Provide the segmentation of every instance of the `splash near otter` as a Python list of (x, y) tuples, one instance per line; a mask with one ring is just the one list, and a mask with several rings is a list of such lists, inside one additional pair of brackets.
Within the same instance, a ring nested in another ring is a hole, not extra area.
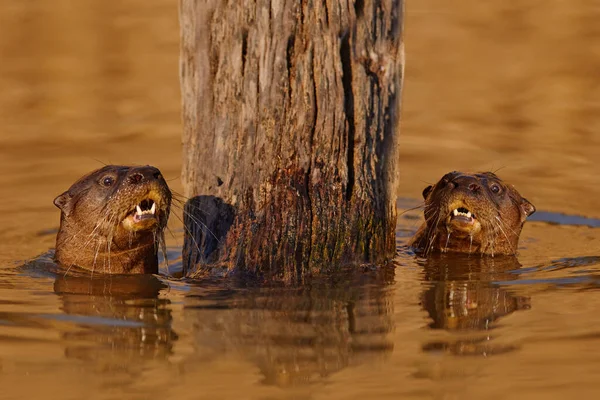
[(60, 229), (57, 235), (55, 258), (57, 262), (68, 268), (75, 266), (99, 273), (120, 274), (158, 273), (158, 250), (160, 245), (164, 245), (164, 231), (170, 211), (171, 193), (159, 170), (151, 166), (136, 167), (108, 165), (83, 177), (55, 199), (54, 203), (61, 211)]
[(492, 255), (511, 255), (516, 253), (520, 233), (526, 218), (535, 212), (535, 207), (526, 199), (521, 196), (513, 186), (505, 183), (493, 173), (489, 172), (472, 174), (455, 171), (447, 174), (437, 183), (424, 189), (423, 194), (425, 201), (424, 208), (425, 222), (419, 229), (409, 244), (420, 253), (426, 255), (433, 251), (445, 252), (474, 253)]

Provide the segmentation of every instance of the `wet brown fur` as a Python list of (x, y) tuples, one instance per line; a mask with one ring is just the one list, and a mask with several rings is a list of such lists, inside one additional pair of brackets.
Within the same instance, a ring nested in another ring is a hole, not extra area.
[[(513, 186), (505, 183), (493, 173), (489, 172), (472, 174), (456, 172), (447, 173), (437, 184), (428, 187), (423, 190), (425, 222), (419, 229), (409, 244), (425, 256), (431, 252), (451, 252), (493, 255), (510, 255), (516, 253), (520, 233), (527, 217), (535, 212), (535, 207), (518, 193)], [(450, 221), (453, 210), (459, 207), (467, 208), (475, 217), (475, 227), (462, 230)]]
[[(81, 178), (66, 191), (54, 200), (54, 204), (61, 209), (61, 223), (57, 236), (55, 258), (57, 262), (68, 268), (75, 266), (99, 273), (116, 274), (129, 273), (158, 273), (157, 253), (160, 244), (164, 244), (164, 233), (171, 205), (171, 193), (159, 170), (150, 166), (137, 167), (108, 165)], [(126, 223), (125, 218), (132, 213), (140, 201), (150, 199), (156, 203), (156, 219), (146, 220), (133, 226)]]

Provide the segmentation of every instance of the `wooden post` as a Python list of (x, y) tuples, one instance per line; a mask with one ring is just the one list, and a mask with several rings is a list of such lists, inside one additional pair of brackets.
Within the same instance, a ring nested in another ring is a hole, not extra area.
[(181, 45), (181, 86), (183, 101), (183, 184), (188, 198), (186, 222), (189, 230), (184, 248), (184, 264), (188, 275), (217, 266), (287, 281), (297, 281), (306, 275), (354, 262), (381, 262), (393, 256), (395, 250), (396, 194), (400, 105), (404, 61), (402, 37), (403, 0), (294, 0), (180, 0)]

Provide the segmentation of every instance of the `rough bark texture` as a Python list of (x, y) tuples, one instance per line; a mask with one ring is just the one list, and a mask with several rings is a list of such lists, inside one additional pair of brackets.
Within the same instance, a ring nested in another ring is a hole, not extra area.
[(184, 146), (183, 181), (188, 202), (187, 224), (189, 231), (184, 250), (184, 263), (187, 273), (219, 265), (228, 270), (240, 270), (289, 281), (348, 262), (380, 262), (394, 254), (394, 242), (398, 128), (403, 64), (402, 28), (403, 4), (401, 0), (357, 1), (329, 0), (318, 1), (234, 0), (180, 0), (182, 45), (181, 60), (181, 83), (183, 100)]

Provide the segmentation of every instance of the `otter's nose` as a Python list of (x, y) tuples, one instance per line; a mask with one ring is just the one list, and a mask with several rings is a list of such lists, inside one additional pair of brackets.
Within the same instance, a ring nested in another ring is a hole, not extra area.
[(482, 188), (480, 183), (476, 178), (470, 177), (460, 177), (456, 179), (455, 178), (454, 183), (455, 183), (457, 188), (469, 191), (475, 193), (481, 191)]
[(128, 181), (132, 184), (138, 184), (153, 181), (159, 179), (161, 175), (160, 171), (156, 168), (149, 166), (137, 168), (131, 171), (128, 176)]
[(468, 185), (468, 189), (473, 192), (476, 192), (480, 190), (481, 188), (481, 186), (477, 183), (471, 183)]

